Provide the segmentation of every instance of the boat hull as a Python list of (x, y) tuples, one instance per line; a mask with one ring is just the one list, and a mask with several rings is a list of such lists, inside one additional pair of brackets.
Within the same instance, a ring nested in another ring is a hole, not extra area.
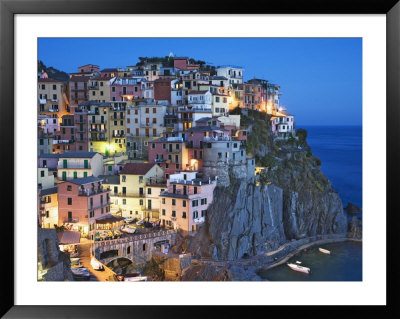
[(310, 268), (305, 267), (296, 265), (297, 264), (287, 264), (292, 270), (303, 273), (308, 274), (311, 272)]

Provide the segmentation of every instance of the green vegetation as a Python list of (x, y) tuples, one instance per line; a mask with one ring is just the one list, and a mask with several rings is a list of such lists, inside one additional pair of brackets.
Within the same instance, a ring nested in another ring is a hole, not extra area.
[(40, 73), (43, 71), (47, 73), (49, 78), (55, 79), (55, 80), (67, 83), (69, 80), (69, 75), (65, 72), (59, 70), (52, 67), (47, 67), (43, 62), (39, 60), (38, 63), (38, 67), (37, 72)]
[(268, 154), (261, 158), (260, 162), (261, 166), (265, 167), (272, 168), (276, 166), (277, 162), (275, 157), (269, 154)]
[(306, 141), (308, 133), (307, 130), (303, 129), (298, 129), (297, 131), (297, 135), (299, 143), (299, 145), (304, 144)]

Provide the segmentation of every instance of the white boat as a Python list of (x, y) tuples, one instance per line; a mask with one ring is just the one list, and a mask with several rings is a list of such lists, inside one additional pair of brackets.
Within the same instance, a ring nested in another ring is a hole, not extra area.
[(125, 228), (121, 228), (121, 231), (127, 233), (131, 233), (131, 234), (135, 233), (136, 229), (128, 227), (123, 227)]
[(139, 226), (144, 224), (145, 220), (143, 219), (139, 221), (135, 224), (139, 225)]
[(319, 251), (325, 254), (330, 254), (332, 253), (328, 250), (321, 248), (319, 248)]
[(310, 268), (298, 265), (297, 264), (287, 263), (287, 264), (292, 270), (308, 274), (311, 272)]
[(91, 265), (94, 270), (104, 270), (104, 269), (103, 265), (94, 258), (91, 258)]
[(301, 264), (303, 262), (299, 261), (296, 261), (296, 264)]
[(132, 217), (125, 217), (125, 223), (130, 223), (134, 220), (133, 219)]

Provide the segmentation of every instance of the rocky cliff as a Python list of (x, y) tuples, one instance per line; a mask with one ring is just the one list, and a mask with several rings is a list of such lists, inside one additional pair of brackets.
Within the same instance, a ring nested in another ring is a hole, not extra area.
[(284, 243), (293, 240), (320, 235), (347, 233), (347, 224), (341, 200), (336, 192), (319, 168), (320, 162), (307, 150), (299, 151), (281, 151), (276, 154), (275, 165), (266, 172), (255, 179), (234, 179), (229, 187), (216, 187), (214, 199), (208, 210), (206, 222), (202, 230), (189, 240), (187, 246), (189, 251), (202, 256), (211, 257), (216, 260), (233, 260), (253, 256), (260, 253), (274, 250)]

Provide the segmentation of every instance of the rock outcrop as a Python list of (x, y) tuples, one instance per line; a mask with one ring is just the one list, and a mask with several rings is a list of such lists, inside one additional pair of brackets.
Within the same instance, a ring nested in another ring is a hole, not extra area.
[(293, 240), (322, 235), (347, 233), (347, 224), (340, 197), (333, 189), (330, 183), (319, 169), (318, 162), (309, 152), (296, 152), (289, 155), (283, 154), (277, 167), (260, 176), (260, 181), (250, 182), (245, 179), (235, 179), (229, 187), (217, 187), (214, 194), (214, 202), (209, 206), (206, 222), (202, 230), (189, 240), (187, 249), (200, 256), (208, 256), (216, 260), (235, 260), (274, 250), (284, 243)]

